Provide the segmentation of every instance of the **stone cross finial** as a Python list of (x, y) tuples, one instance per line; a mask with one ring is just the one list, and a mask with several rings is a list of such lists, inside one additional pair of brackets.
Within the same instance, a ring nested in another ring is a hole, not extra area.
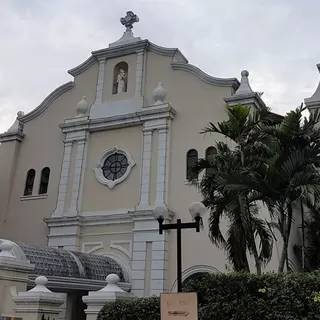
[(126, 27), (126, 31), (131, 31), (132, 28), (134, 23), (139, 22), (139, 17), (131, 11), (127, 11), (126, 14), (126, 16), (121, 18), (120, 20), (121, 24), (125, 26)]

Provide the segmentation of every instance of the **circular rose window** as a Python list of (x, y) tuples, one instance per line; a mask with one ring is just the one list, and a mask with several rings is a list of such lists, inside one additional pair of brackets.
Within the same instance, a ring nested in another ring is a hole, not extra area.
[(103, 152), (97, 160), (96, 164), (92, 168), (98, 181), (112, 189), (114, 187), (118, 184), (123, 182), (129, 175), (132, 169), (136, 165), (132, 157), (128, 151), (121, 149), (117, 146), (115, 146)]
[(119, 153), (114, 153), (106, 158), (102, 167), (102, 171), (105, 178), (108, 180), (114, 181), (119, 179), (124, 176), (127, 170), (129, 165), (127, 157), (123, 154)]

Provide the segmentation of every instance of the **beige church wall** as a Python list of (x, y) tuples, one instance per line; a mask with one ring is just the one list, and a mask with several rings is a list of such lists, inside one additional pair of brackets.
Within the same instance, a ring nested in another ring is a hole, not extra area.
[[(3, 271), (4, 274), (2, 279), (0, 281), (0, 315), (3, 316), (7, 316), (11, 317), (15, 315), (14, 309), (16, 308), (16, 304), (14, 303), (12, 298), (15, 294), (26, 291), (26, 283), (22, 281), (21, 282), (9, 280), (5, 280), (5, 276), (9, 277), (13, 277), (12, 276), (14, 272), (10, 271)], [(21, 277), (23, 280), (24, 276), (24, 275), (17, 273), (17, 275)]]
[[(136, 71), (136, 63), (137, 57), (135, 53), (130, 55), (123, 56), (117, 58), (107, 59), (105, 65), (104, 83), (103, 90), (103, 101), (112, 100), (119, 100), (128, 99), (134, 96), (135, 87)], [(128, 66), (127, 92), (112, 94), (113, 87), (114, 71), (115, 66), (120, 62), (127, 62)]]
[[(88, 140), (88, 148), (84, 182), (82, 204), (82, 211), (86, 212), (107, 211), (118, 209), (123, 209), (132, 208), (138, 204), (140, 199), (139, 195), (140, 191), (142, 147), (142, 135), (141, 126), (132, 127), (91, 133)], [(128, 177), (121, 183), (111, 189), (107, 186), (100, 183), (97, 179), (92, 168), (97, 162), (101, 154), (107, 150), (116, 146), (130, 153), (133, 159), (136, 164), (132, 169)]]
[[(167, 100), (177, 112), (169, 133), (170, 137), (169, 183), (168, 198), (168, 206), (176, 215), (175, 219), (180, 218), (184, 221), (191, 221), (188, 209), (192, 202), (201, 200), (201, 196), (194, 185), (186, 184), (186, 154), (188, 150), (193, 148), (197, 149), (200, 157), (204, 157), (206, 148), (214, 144), (216, 136), (205, 136), (198, 134), (210, 121), (220, 121), (226, 118), (224, 98), (230, 95), (231, 88), (213, 86), (203, 82), (196, 76), (186, 72), (173, 71), (170, 66), (170, 58), (157, 55), (149, 52), (147, 58), (145, 99), (147, 104), (152, 104), (152, 91), (160, 80), (167, 93)], [(200, 233), (188, 230), (183, 232), (183, 269), (198, 265), (209, 265), (221, 271), (225, 271), (226, 260), (223, 252), (212, 245), (208, 239), (207, 218), (204, 218), (205, 230)], [(169, 245), (169, 288), (176, 277), (176, 241), (173, 235), (173, 240)]]
[[(194, 75), (183, 71), (173, 71), (170, 66), (170, 58), (161, 56), (149, 52), (147, 58), (146, 74), (145, 99), (147, 105), (152, 105), (152, 92), (158, 82), (162, 82), (167, 95), (166, 101), (170, 103), (177, 113), (169, 131), (170, 147), (169, 172), (169, 185), (167, 195), (168, 208), (176, 214), (174, 219), (179, 218), (186, 222), (192, 220), (188, 210), (191, 202), (203, 200), (195, 185), (186, 182), (186, 157), (187, 151), (194, 148), (198, 151), (199, 158), (204, 158), (206, 149), (217, 141), (226, 140), (218, 134), (204, 136), (198, 133), (211, 121), (215, 123), (226, 119), (224, 98), (230, 96), (232, 89), (228, 87), (213, 86), (204, 82)], [(223, 250), (219, 249), (210, 242), (208, 235), (208, 214), (204, 218), (204, 230), (197, 234), (194, 230), (184, 230), (182, 236), (183, 268), (184, 272), (191, 267), (202, 266), (212, 267), (222, 272), (230, 271), (230, 265)], [(169, 238), (168, 277), (169, 287), (170, 289), (176, 279), (176, 239), (174, 231)], [(275, 246), (272, 260), (264, 271), (275, 270), (278, 265), (277, 250)], [(222, 221), (221, 228), (225, 233), (227, 229), (226, 222)], [(249, 256), (250, 264), (254, 269), (253, 259)], [(153, 190), (150, 199), (154, 199)], [(267, 212), (262, 215), (269, 216)], [(277, 244), (281, 247), (280, 240)]]
[(0, 171), (0, 180), (2, 185), (7, 187), (0, 188), (0, 234), (2, 234), (4, 221), (6, 219), (8, 204), (8, 200), (10, 196), (12, 184), (12, 180), (15, 172), (16, 164), (16, 160), (19, 154), (20, 146), (20, 142), (16, 141), (12, 141), (5, 143), (0, 144), (0, 164), (1, 162)]
[[(24, 132), (26, 136), (21, 144), (20, 151), (17, 161), (17, 168), (14, 176), (13, 183), (12, 193), (3, 232), (2, 237), (14, 240), (33, 244), (46, 245), (48, 230), (46, 225), (43, 221), (44, 218), (50, 217), (51, 213), (55, 210), (64, 148), (63, 143), (64, 136), (59, 126), (68, 117), (74, 117), (76, 114), (76, 105), (83, 95), (87, 96), (89, 103), (94, 100), (96, 90), (98, 66), (93, 64), (93, 66), (75, 78), (75, 87), (56, 98), (48, 108), (36, 118), (24, 124)], [(50, 178), (47, 197), (37, 198), (39, 187), (41, 170), (45, 167), (50, 167)], [(23, 195), (27, 171), (32, 168), (36, 170), (36, 174), (33, 192), (33, 196), (21, 198)]]

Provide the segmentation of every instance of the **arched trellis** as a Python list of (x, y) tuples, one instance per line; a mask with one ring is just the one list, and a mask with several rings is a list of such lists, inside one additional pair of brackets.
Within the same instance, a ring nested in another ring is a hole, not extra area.
[(122, 269), (124, 273), (124, 277), (127, 283), (131, 283), (131, 277), (132, 271), (130, 265), (119, 255), (115, 253), (109, 252), (102, 252), (97, 254), (100, 255), (108, 257), (112, 259), (118, 263)]
[[(211, 266), (205, 265), (196, 265), (191, 267), (190, 267), (183, 271), (182, 274), (182, 282), (183, 282), (189, 277), (197, 273), (203, 273), (216, 274), (220, 274), (221, 272), (217, 269)], [(176, 279), (173, 284), (171, 290), (171, 292), (176, 292), (177, 290), (177, 279)]]

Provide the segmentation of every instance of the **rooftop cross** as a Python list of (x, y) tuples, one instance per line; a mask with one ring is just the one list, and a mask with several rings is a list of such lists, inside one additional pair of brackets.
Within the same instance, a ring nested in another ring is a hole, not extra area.
[(126, 31), (131, 31), (132, 28), (134, 23), (139, 22), (139, 17), (131, 11), (127, 11), (126, 14), (126, 16), (121, 18), (120, 20), (121, 24), (125, 26), (126, 27)]

